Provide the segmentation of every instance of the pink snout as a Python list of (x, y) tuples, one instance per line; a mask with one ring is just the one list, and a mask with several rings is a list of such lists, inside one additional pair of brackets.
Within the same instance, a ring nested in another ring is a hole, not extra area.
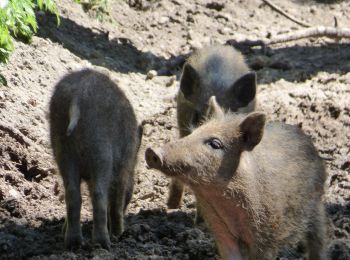
[(147, 164), (149, 168), (153, 168), (159, 170), (161, 170), (163, 166), (163, 157), (161, 152), (157, 150), (153, 150), (152, 148), (147, 148), (145, 154), (145, 159)]

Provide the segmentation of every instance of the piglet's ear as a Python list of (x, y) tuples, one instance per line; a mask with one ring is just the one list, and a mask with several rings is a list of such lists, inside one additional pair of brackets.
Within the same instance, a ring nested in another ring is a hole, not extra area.
[(242, 134), (242, 140), (244, 148), (244, 150), (248, 150), (249, 151), (253, 149), (257, 144), (259, 144), (263, 136), (266, 118), (265, 113), (254, 112), (249, 114), (248, 115), (248, 116), (244, 118), (240, 125), (240, 131)]
[(218, 103), (217, 104), (216, 98), (215, 96), (211, 96), (208, 103), (208, 108), (206, 112), (206, 116), (207, 118), (216, 117), (220, 117), (224, 115), (224, 112)]
[(237, 100), (241, 102), (243, 106), (245, 106), (249, 104), (255, 97), (256, 93), (257, 77), (255, 72), (251, 72), (244, 75), (235, 82), (231, 88), (234, 95)]
[(186, 98), (190, 97), (194, 92), (195, 87), (196, 88), (199, 83), (199, 76), (196, 70), (190, 64), (186, 63), (183, 68), (183, 71), (180, 83), (180, 88), (185, 97)]

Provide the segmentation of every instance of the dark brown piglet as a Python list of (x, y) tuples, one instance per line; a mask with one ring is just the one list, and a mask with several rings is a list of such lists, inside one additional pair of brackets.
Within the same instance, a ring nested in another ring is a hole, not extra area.
[(104, 248), (110, 248), (110, 235), (120, 235), (123, 231), (123, 224), (124, 212), (131, 198), (133, 190), (133, 177), (137, 153), (141, 140), (142, 128), (138, 126), (132, 106), (122, 91), (105, 75), (92, 70), (83, 70), (78, 72), (74, 72), (64, 77), (56, 86), (50, 103), (50, 128), (52, 148), (64, 183), (67, 214), (64, 229), (65, 247), (70, 248), (78, 246), (82, 243), (82, 235), (80, 223), (81, 196), (80, 191), (80, 180), (85, 180), (88, 184), (93, 207), (93, 240)]

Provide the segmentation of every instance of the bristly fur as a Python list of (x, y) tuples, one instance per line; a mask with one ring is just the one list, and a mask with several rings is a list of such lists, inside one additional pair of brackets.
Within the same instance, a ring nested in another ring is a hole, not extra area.
[(134, 167), (136, 163), (137, 153), (141, 142), (142, 128), (138, 126), (133, 107), (123, 92), (108, 76), (94, 70), (87, 69), (70, 73), (60, 80), (56, 86), (50, 102), (50, 134), (53, 151), (65, 188), (67, 216), (64, 228), (65, 236), (65, 247), (72, 248), (82, 244), (82, 233), (79, 219), (81, 206), (80, 191), (80, 183), (83, 179), (88, 183), (93, 207), (93, 241), (108, 249), (110, 245), (110, 235), (119, 235), (123, 232), (124, 224), (124, 212), (132, 196), (133, 186)]
[[(310, 259), (324, 259), (324, 211), (322, 202), (323, 188), (326, 177), (325, 167), (310, 139), (298, 127), (276, 122), (261, 125), (265, 117), (262, 113), (254, 112), (247, 115), (227, 111), (223, 113), (215, 113), (211, 115), (189, 135), (173, 143), (165, 145), (162, 151), (163, 160), (167, 166), (177, 171), (174, 177), (189, 185), (195, 194), (205, 218), (211, 228), (216, 239), (224, 259), (231, 258), (226, 254), (231, 246), (227, 244), (228, 239), (232, 239), (230, 243), (243, 243), (242, 252), (247, 252), (246, 259), (270, 259), (276, 257), (283, 250), (284, 252), (300, 241), (305, 243)], [(223, 144), (223, 149), (212, 148), (206, 143), (213, 138), (220, 140)], [(251, 142), (256, 137), (263, 138), (253, 147), (247, 147), (247, 142)], [(252, 133), (257, 136), (250, 136), (246, 139), (242, 137)], [(175, 165), (187, 165), (184, 168)], [(250, 132), (245, 132), (247, 126)], [(227, 226), (223, 228), (220, 223)]]

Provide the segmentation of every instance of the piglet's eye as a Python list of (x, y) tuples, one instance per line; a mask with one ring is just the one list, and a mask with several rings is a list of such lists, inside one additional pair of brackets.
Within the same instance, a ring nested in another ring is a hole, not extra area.
[(207, 143), (211, 148), (216, 149), (223, 149), (223, 145), (221, 141), (220, 140), (216, 138), (213, 138), (209, 140), (208, 139)]

